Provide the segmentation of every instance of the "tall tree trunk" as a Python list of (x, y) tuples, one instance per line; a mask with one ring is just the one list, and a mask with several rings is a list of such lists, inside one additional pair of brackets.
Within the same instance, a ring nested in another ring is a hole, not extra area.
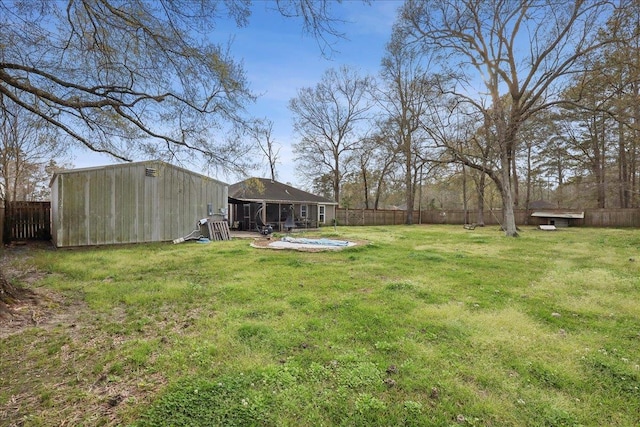
[(598, 148), (598, 161), (597, 165), (598, 175), (598, 207), (604, 209), (606, 205), (606, 133), (605, 118), (603, 116), (602, 121), (602, 128), (600, 137), (596, 139), (596, 144)]
[(413, 224), (413, 214), (415, 195), (415, 188), (413, 184), (413, 159), (411, 149), (411, 139), (409, 135), (404, 136), (405, 142), (404, 146), (405, 162), (405, 166), (406, 170), (405, 175), (405, 182), (406, 192), (405, 196), (406, 204), (406, 215), (405, 224), (409, 225)]
[(365, 165), (361, 163), (361, 171), (363, 182), (364, 191), (364, 195), (365, 209), (369, 209), (369, 190), (366, 165)]
[(592, 118), (593, 129), (592, 136), (593, 156), (592, 165), (596, 186), (596, 190), (597, 208), (605, 208), (605, 192), (604, 169), (603, 163), (604, 153), (602, 152), (601, 139), (604, 139), (604, 122), (602, 125), (602, 137), (600, 134), (597, 117)]
[(501, 193), (503, 216), (503, 222), (502, 227), (507, 237), (518, 237), (517, 226), (516, 228), (514, 209), (514, 202), (512, 190), (512, 175), (510, 172), (511, 159), (503, 157), (502, 156), (502, 161), (500, 193)]
[[(638, 166), (638, 150), (640, 147), (640, 103), (636, 102), (633, 106), (633, 125), (631, 133), (632, 140), (631, 141), (629, 165), (630, 163), (630, 188), (631, 198), (630, 207), (638, 207), (640, 199), (639, 193), (640, 191), (640, 186), (638, 182), (640, 175), (637, 170)], [(640, 84), (637, 82), (633, 82), (633, 89), (634, 99), (640, 99)]]
[(519, 207), (519, 183), (517, 170), (516, 163), (516, 157), (514, 151), (511, 154), (511, 165), (510, 170), (512, 178), (513, 194), (513, 202), (515, 207)]
[[(381, 196), (384, 189), (384, 181), (386, 177), (392, 162), (387, 161), (381, 171), (379, 176), (377, 180), (375, 198), (374, 205), (374, 209), (378, 209)], [(393, 156), (395, 159), (395, 152)]]
[(413, 224), (413, 215), (414, 203), (415, 199), (412, 172), (412, 171), (409, 167), (405, 174), (405, 180), (406, 192), (405, 196), (406, 202), (406, 215), (405, 224), (409, 225)]
[(621, 208), (628, 208), (630, 200), (629, 197), (629, 184), (628, 169), (626, 151), (626, 142), (624, 125), (622, 121), (618, 121), (618, 168), (619, 190), (619, 203)]
[(378, 179), (375, 196), (373, 208), (378, 209), (382, 191), (383, 185), (383, 180), (381, 175), (380, 179)]
[[(527, 166), (526, 187), (526, 191), (524, 209), (529, 210), (531, 199), (531, 190), (532, 182), (531, 178), (532, 170), (532, 148), (530, 143), (527, 143)], [(528, 225), (529, 216), (528, 213), (525, 217), (525, 225)]]
[(476, 222), (478, 226), (485, 226), (484, 217), (484, 209), (485, 201), (484, 199), (486, 183), (486, 175), (483, 173), (481, 173), (477, 185), (477, 193), (478, 197), (477, 206), (478, 206)]
[(467, 178), (466, 167), (463, 163), (462, 168), (462, 180), (463, 200), (464, 222), (466, 224), (470, 223), (469, 222), (468, 208), (467, 191)]
[(518, 237), (517, 227), (515, 221), (514, 205), (513, 198), (511, 190), (511, 184), (507, 182), (504, 186), (501, 194), (502, 198), (503, 206), (503, 222), (502, 227), (507, 237)]
[(336, 160), (334, 167), (332, 183), (335, 202), (339, 204), (340, 202), (340, 178), (339, 165), (337, 159)]

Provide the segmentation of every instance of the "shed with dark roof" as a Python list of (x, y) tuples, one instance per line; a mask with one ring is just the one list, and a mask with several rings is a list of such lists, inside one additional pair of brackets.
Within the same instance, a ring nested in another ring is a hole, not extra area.
[(280, 182), (264, 178), (251, 178), (234, 184), (229, 187), (229, 218), (232, 228), (242, 230), (256, 230), (260, 222), (271, 225), (275, 230), (284, 230), (290, 226), (297, 228), (315, 228), (327, 224), (333, 224), (337, 203), (327, 198), (310, 193)]
[(556, 227), (568, 227), (572, 225), (579, 225), (584, 219), (584, 212), (555, 211), (549, 211), (539, 211), (533, 212), (531, 216), (538, 219), (538, 225), (552, 225)]

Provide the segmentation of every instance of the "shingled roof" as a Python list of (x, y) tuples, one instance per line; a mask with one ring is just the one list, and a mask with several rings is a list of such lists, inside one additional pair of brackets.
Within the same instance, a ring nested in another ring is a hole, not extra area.
[(230, 185), (228, 193), (229, 198), (243, 201), (254, 202), (293, 203), (337, 204), (330, 199), (307, 192), (279, 182), (264, 178), (249, 178), (249, 179)]

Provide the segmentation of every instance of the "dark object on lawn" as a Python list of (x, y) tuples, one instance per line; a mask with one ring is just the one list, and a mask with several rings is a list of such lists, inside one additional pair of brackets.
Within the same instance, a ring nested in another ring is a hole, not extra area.
[(471, 223), (473, 224), (464, 224), (464, 228), (468, 230), (473, 230), (475, 229), (477, 225), (476, 223)]

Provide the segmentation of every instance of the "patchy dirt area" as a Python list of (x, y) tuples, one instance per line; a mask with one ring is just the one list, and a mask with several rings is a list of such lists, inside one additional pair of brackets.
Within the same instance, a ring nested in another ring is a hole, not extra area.
[(365, 241), (348, 240), (348, 245), (342, 246), (320, 245), (287, 242), (276, 238), (258, 238), (252, 241), (251, 246), (255, 248), (264, 249), (293, 250), (307, 252), (336, 251), (351, 247), (366, 245), (369, 242)]
[(78, 314), (82, 311), (79, 302), (68, 301), (61, 295), (51, 290), (40, 288), (35, 285), (39, 280), (46, 276), (46, 272), (40, 271), (26, 263), (30, 256), (30, 252), (36, 250), (54, 250), (50, 243), (38, 242), (23, 243), (5, 246), (0, 259), (0, 265), (3, 295), (0, 301), (0, 339), (19, 333), (29, 327), (46, 327), (50, 325), (67, 324), (74, 324)]
[[(104, 320), (118, 324), (125, 317), (124, 310), (117, 308), (103, 317), (87, 316), (90, 311), (86, 303), (80, 299), (46, 288), (38, 283), (50, 273), (35, 268), (29, 260), (36, 251), (53, 250), (50, 246), (30, 243), (5, 247), (0, 259), (0, 268), (12, 294), (0, 318), (0, 342), (10, 343), (21, 350), (2, 352), (3, 376), (0, 380), (0, 388), (7, 387), (9, 395), (0, 403), (0, 426), (42, 425), (93, 425), (116, 426), (123, 425), (122, 415), (141, 402), (148, 404), (155, 392), (168, 382), (160, 372), (142, 376), (113, 374), (106, 363), (101, 371), (96, 369), (94, 358), (86, 356), (125, 347), (127, 340), (123, 335), (105, 333), (100, 324)], [(18, 337), (29, 331), (29, 339), (23, 343)]]

